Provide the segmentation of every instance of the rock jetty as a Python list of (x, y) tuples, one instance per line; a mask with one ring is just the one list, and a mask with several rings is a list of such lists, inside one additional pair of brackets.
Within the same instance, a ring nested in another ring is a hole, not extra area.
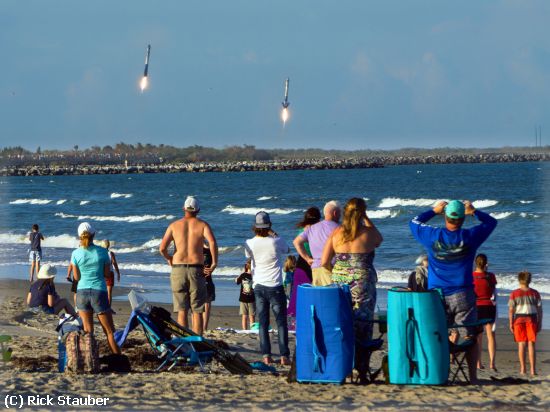
[(359, 158), (341, 159), (333, 158), (243, 161), (205, 162), (169, 164), (88, 165), (76, 165), (64, 166), (50, 165), (28, 166), (6, 166), (0, 169), (0, 176), (74, 175), (113, 174), (160, 173), (203, 172), (236, 172), (259, 171), (312, 170), (380, 168), (385, 166), (408, 165), (474, 163), (498, 163), (550, 161), (550, 153), (500, 153), (490, 154), (484, 153), (482, 154), (460, 154), (417, 156), (375, 156), (367, 158)]

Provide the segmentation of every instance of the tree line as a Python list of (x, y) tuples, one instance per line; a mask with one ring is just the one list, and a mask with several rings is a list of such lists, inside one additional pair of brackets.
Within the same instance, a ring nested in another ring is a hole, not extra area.
[(154, 164), (204, 162), (224, 162), (269, 160), (312, 159), (354, 159), (378, 157), (423, 157), (447, 155), (469, 155), (509, 153), (517, 154), (550, 153), (550, 147), (513, 147), (491, 148), (454, 148), (446, 147), (429, 149), (421, 148), (405, 148), (394, 150), (373, 150), (367, 149), (350, 151), (346, 150), (328, 150), (316, 148), (290, 149), (265, 149), (257, 148), (253, 145), (231, 146), (220, 148), (207, 147), (196, 145), (182, 148), (161, 144), (157, 145), (139, 143), (131, 144), (120, 142), (115, 145), (95, 146), (82, 149), (76, 144), (72, 149), (62, 150), (45, 149), (38, 147), (34, 152), (19, 146), (5, 147), (0, 150), (0, 164), (4, 167), (38, 165), (58, 166), (93, 164), (99, 165), (114, 164), (122, 164), (126, 161), (130, 164)]

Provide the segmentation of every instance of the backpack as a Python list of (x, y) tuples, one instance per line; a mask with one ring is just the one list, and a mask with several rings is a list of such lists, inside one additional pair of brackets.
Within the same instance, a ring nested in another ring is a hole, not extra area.
[(67, 334), (65, 343), (66, 347), (66, 363), (65, 372), (70, 373), (98, 373), (100, 368), (99, 355), (99, 346), (93, 334), (87, 333), (82, 334), (78, 332), (74, 331)]

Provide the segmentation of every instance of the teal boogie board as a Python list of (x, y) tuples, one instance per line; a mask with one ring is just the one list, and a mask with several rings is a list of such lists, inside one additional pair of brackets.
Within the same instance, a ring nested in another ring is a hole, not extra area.
[(387, 312), (388, 330), (388, 344), (389, 378), (391, 384), (415, 384), (438, 385), (447, 383), (449, 371), (449, 356), (448, 335), (445, 311), (440, 294), (434, 290), (426, 292), (413, 292), (397, 288), (388, 291), (388, 308)]

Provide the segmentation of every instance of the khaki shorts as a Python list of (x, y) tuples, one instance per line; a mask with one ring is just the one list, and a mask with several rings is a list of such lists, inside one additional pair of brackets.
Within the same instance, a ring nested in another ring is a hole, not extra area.
[(244, 302), (240, 302), (240, 309), (239, 313), (240, 315), (249, 316), (255, 316), (256, 314), (256, 307), (255, 302), (249, 302), (251, 303)]
[(318, 268), (312, 268), (312, 285), (315, 286), (324, 286), (332, 284), (332, 273), (325, 268), (324, 267), (320, 267)]
[(203, 266), (191, 266), (174, 264), (171, 271), (170, 280), (173, 297), (173, 307), (175, 312), (186, 310), (190, 307), (194, 313), (203, 313), (207, 295), (206, 282), (203, 273)]

